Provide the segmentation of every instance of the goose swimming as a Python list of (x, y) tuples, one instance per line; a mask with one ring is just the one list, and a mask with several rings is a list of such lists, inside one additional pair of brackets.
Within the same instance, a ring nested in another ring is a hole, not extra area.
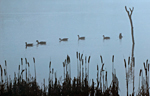
[(68, 38), (61, 38), (63, 39), (59, 38), (60, 42), (63, 41), (68, 41)]
[(26, 48), (28, 47), (32, 47), (33, 45), (33, 43), (26, 44), (28, 43), (26, 42), (25, 41), (26, 46), (25, 44)]
[(78, 36), (78, 40), (85, 40), (85, 37), (79, 37), (79, 35), (76, 36)]
[(45, 45), (47, 43), (44, 41), (40, 41), (40, 42), (37, 40), (36, 39), (37, 44)]
[(103, 39), (110, 39), (110, 37), (105, 37), (103, 34)]

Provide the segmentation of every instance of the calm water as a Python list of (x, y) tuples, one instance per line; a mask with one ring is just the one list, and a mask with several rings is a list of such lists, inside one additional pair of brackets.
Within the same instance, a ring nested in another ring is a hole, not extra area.
[[(4, 60), (7, 60), (8, 68), (8, 73), (13, 79), (13, 72), (17, 72), (18, 66), (21, 62), (21, 58), (27, 58), (30, 64), (31, 73), (34, 77), (33, 58), (34, 56), (36, 60), (37, 78), (40, 86), (44, 78), (48, 80), (48, 68), (50, 59), (55, 72), (57, 71), (57, 77), (63, 76), (63, 67), (62, 62), (66, 59), (67, 53), (71, 59), (71, 63), (72, 77), (76, 76), (77, 71), (77, 64), (76, 53), (77, 51), (84, 54), (84, 57), (91, 55), (90, 70), (90, 78), (93, 78), (96, 83), (96, 64), (102, 65), (100, 63), (100, 55), (102, 55), (105, 65), (104, 69), (108, 71), (108, 85), (110, 84), (111, 80), (112, 65), (111, 60), (113, 54), (115, 57), (115, 65), (116, 71), (119, 81), (120, 95), (126, 94), (126, 90), (125, 71), (123, 59), (127, 59), (131, 54), (132, 44), (131, 40), (130, 24), (129, 19), (124, 7), (134, 7), (133, 15), (132, 16), (134, 29), (135, 41), (135, 87), (136, 87), (135, 91), (137, 92), (138, 84), (138, 76), (140, 68), (143, 68), (143, 62), (150, 58), (150, 44), (148, 43), (149, 39), (150, 22), (149, 18), (150, 16), (149, 5), (147, 1), (139, 1), (135, 2), (130, 0), (125, 2), (121, 2), (120, 0), (114, 2), (112, 1), (93, 0), (89, 1), (71, 0), (48, 0), (40, 1), (42, 0), (23, 1), (17, 0), (13, 1), (5, 0), (1, 0), (0, 3), (0, 64), (4, 67)], [(47, 45), (43, 46), (36, 46), (36, 40), (42, 41), (42, 40), (47, 42)], [(25, 46), (25, 42), (34, 43), (34, 46), (26, 49)], [(77, 35), (85, 36), (85, 41), (78, 41)], [(59, 42), (59, 38), (63, 38), (65, 37), (70, 39), (66, 42)], [(103, 40), (103, 35), (109, 36), (112, 38), (109, 40)], [(123, 39), (119, 41), (119, 33), (123, 33)]]

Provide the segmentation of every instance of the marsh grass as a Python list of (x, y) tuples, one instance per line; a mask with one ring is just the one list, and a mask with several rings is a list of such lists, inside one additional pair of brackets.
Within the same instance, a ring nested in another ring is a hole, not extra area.
[[(21, 58), (21, 65), (18, 66), (18, 73), (14, 72), (14, 78), (15, 79), (11, 80), (10, 75), (8, 80), (7, 68), (7, 64), (5, 60), (5, 63), (4, 70), (0, 64), (0, 68), (1, 72), (0, 91), (0, 96), (9, 96), (7, 95), (14, 96), (22, 96), (20, 95), (27, 96), (32, 96), (30, 95), (37, 96), (90, 96), (119, 96), (119, 82), (117, 77), (115, 68), (114, 63), (114, 54), (112, 57), (112, 81), (110, 85), (108, 85), (107, 76), (108, 75), (105, 67), (104, 61), (102, 56), (100, 54), (100, 60), (101, 60), (100, 64), (97, 64), (97, 76), (96, 81), (95, 83), (93, 78), (91, 83), (89, 80), (89, 69), (90, 60), (91, 56), (88, 57), (83, 55), (78, 52), (77, 53), (77, 67), (78, 73), (77, 71), (77, 75), (78, 76), (71, 79), (71, 60), (69, 55), (67, 55), (67, 56), (63, 63), (63, 80), (57, 78), (57, 73), (52, 66), (51, 62), (50, 60), (49, 67), (48, 85), (45, 84), (46, 79), (43, 79), (43, 83), (41, 87), (40, 87), (36, 81), (36, 73), (35, 62), (35, 58), (33, 58), (34, 67), (35, 77), (31, 77), (30, 70), (30, 65), (32, 65), (32, 63), (27, 62), (27, 59), (25, 59), (26, 63), (25, 68), (23, 68), (23, 58)], [(140, 70), (139, 77), (139, 83), (138, 94), (136, 95), (148, 96), (149, 94), (149, 66), (148, 61), (147, 59), (146, 63), (143, 63), (144, 67), (144, 71)], [(127, 70), (128, 72), (128, 67), (126, 63), (126, 60), (124, 59), (126, 74), (126, 81), (127, 85), (125, 86), (128, 86), (128, 77)], [(130, 56), (128, 59), (128, 66), (130, 62)], [(25, 74), (26, 78), (23, 78), (23, 74)], [(145, 74), (145, 75), (142, 74), (146, 73)]]

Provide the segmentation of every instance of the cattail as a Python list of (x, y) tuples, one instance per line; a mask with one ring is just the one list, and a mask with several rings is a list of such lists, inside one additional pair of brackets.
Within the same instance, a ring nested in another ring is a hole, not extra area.
[(145, 72), (146, 78), (147, 76), (147, 69), (146, 67)]
[(25, 70), (23, 69), (21, 73), (22, 75)]
[(103, 62), (103, 60), (101, 55), (100, 54), (101, 62), (102, 64)]
[(80, 56), (80, 52), (79, 55), (79, 60), (81, 60)]
[(6, 69), (4, 69), (4, 74), (6, 77)]
[(7, 63), (5, 59), (5, 65), (7, 68)]
[[(23, 65), (23, 58), (21, 58), (21, 65)], [(25, 59), (26, 61), (26, 58)]]
[(52, 86), (53, 84), (53, 79), (54, 69), (52, 67)]
[(145, 65), (145, 61), (144, 63), (143, 61), (144, 69), (146, 69)]
[(1, 81), (3, 84), (3, 70), (1, 65), (0, 64), (1, 74)]
[(84, 79), (83, 81), (84, 77), (84, 66), (83, 68), (84, 63), (83, 62), (84, 62), (82, 58), (82, 84), (83, 84)]
[(35, 58), (33, 56), (33, 61), (35, 64)]
[(90, 57), (92, 56), (89, 56), (88, 60), (88, 64), (90, 61)]
[(149, 63), (148, 65), (148, 72), (149, 70)]
[[(112, 62), (114, 62), (114, 54), (112, 57)], [(102, 58), (102, 57), (101, 56), (101, 58)]]
[(128, 58), (128, 66), (130, 63), (130, 55)]
[(67, 64), (71, 63), (70, 62), (70, 58), (67, 54)]
[(35, 82), (36, 80), (36, 69), (35, 62), (35, 58), (33, 57), (34, 66), (35, 76)]
[(26, 65), (28, 63), (27, 60), (27, 58), (25, 58)]
[(105, 71), (103, 69), (104, 65), (103, 63), (101, 71)]
[(87, 58), (85, 55), (85, 79), (87, 76), (87, 69), (86, 65), (87, 61), (86, 62)]
[(20, 64), (18, 67), (18, 80), (20, 80)]
[[(30, 65), (28, 61), (28, 78), (30, 78)], [(28, 79), (28, 81), (29, 81), (29, 80)]]
[(141, 76), (142, 69), (140, 69), (139, 77), (140, 76)]
[(146, 61), (146, 67), (148, 67), (148, 58)]
[(124, 59), (125, 69), (126, 67), (126, 60)]
[(76, 52), (77, 60), (78, 58), (78, 52)]

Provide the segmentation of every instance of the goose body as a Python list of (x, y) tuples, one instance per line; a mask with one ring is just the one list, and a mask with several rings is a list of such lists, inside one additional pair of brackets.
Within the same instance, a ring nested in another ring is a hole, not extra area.
[(63, 41), (68, 41), (68, 38), (61, 38), (63, 39), (59, 38), (60, 42)]
[(121, 32), (119, 35), (119, 39), (122, 39), (123, 37)]
[(103, 39), (110, 39), (110, 37), (105, 37), (103, 34)]
[(78, 40), (85, 40), (85, 37), (79, 37), (79, 35), (76, 36), (78, 36)]
[(44, 41), (40, 41), (40, 42), (37, 40), (36, 39), (37, 44), (45, 45), (47, 43)]
[(28, 43), (26, 42), (25, 41), (26, 46), (25, 44), (26, 48), (28, 47), (32, 47), (33, 45), (33, 43), (26, 44)]

